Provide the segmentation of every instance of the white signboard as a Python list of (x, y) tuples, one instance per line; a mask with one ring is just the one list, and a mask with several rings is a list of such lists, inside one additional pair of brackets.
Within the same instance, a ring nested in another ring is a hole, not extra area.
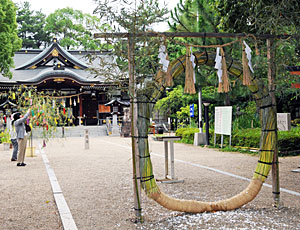
[(277, 113), (277, 126), (278, 130), (283, 131), (287, 131), (291, 129), (291, 114), (289, 113)]
[(223, 107), (215, 107), (215, 133), (218, 134), (231, 135), (232, 117), (232, 106), (225, 106)]

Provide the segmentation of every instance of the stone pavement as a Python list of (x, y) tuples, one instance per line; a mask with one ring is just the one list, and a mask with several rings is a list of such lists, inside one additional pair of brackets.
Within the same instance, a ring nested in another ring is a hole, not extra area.
[[(33, 140), (37, 148), (36, 157), (25, 157), (26, 167), (16, 167), (15, 162), (10, 162), (11, 151), (0, 151), (0, 229), (63, 229), (63, 227), (44, 162), (46, 155), (71, 214), (78, 229), (217, 229), (221, 227), (239, 229), (237, 224), (224, 217), (220, 224), (220, 220), (216, 218), (216, 214), (199, 214), (202, 222), (197, 219), (194, 224), (200, 227), (188, 227), (184, 218), (180, 223), (183, 227), (178, 227), (178, 220), (168, 219), (173, 217), (183, 216), (176, 212), (171, 212), (161, 207), (142, 194), (142, 202), (145, 224), (141, 225), (135, 225), (130, 221), (134, 216), (133, 211), (131, 145), (131, 138), (109, 137), (91, 137), (89, 141), (89, 149), (84, 149), (85, 143), (83, 137), (54, 138), (48, 142), (46, 148), (40, 149), (41, 140)], [(160, 184), (161, 190), (173, 196), (179, 198), (212, 201), (230, 197), (238, 193), (246, 187), (254, 171), (258, 157), (236, 153), (226, 153), (207, 148), (175, 143), (175, 175), (186, 182), (178, 184)], [(256, 199), (238, 211), (233, 214), (239, 217), (242, 227), (249, 225), (249, 229), (297, 229), (300, 217), (300, 174), (292, 173), (292, 169), (297, 168), (300, 162), (300, 157), (280, 158), (280, 165), (281, 185), (286, 191), (281, 193), (284, 211), (275, 211), (272, 207), (272, 190), (268, 187), (264, 186)], [(150, 146), (155, 177), (164, 178), (164, 143), (150, 140)], [(209, 215), (209, 221), (203, 223), (203, 217)], [(244, 218), (246, 214), (252, 217), (250, 222)], [(252, 220), (258, 216), (263, 212), (262, 219)], [(225, 212), (229, 217), (233, 212)], [(270, 178), (265, 182), (271, 184)], [(192, 216), (185, 214), (185, 218)]]

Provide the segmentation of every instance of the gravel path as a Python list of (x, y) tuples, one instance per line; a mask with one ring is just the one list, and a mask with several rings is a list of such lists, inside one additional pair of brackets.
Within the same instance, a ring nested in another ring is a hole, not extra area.
[[(63, 194), (72, 214), (78, 229), (205, 229), (300, 229), (300, 196), (292, 195), (285, 192), (281, 192), (282, 206), (281, 210), (273, 208), (272, 189), (264, 186), (255, 200), (236, 211), (194, 214), (186, 214), (167, 210), (148, 198), (142, 193), (144, 224), (134, 224), (132, 185), (131, 142), (130, 138), (108, 137), (90, 138), (90, 149), (85, 151), (83, 138), (52, 139), (44, 150), (55, 173)], [(10, 162), (11, 151), (0, 151), (0, 229), (45, 229), (54, 230), (63, 228), (60, 220), (48, 177), (42, 158), (40, 154), (33, 158), (27, 157), (24, 161), (29, 164), (25, 167), (16, 167), (14, 162)], [(246, 181), (198, 167), (196, 165), (207, 166), (251, 179), (258, 157), (243, 154), (219, 152), (211, 149), (182, 144), (175, 144), (175, 159), (181, 160), (175, 162), (175, 174), (179, 179), (183, 179), (185, 183), (171, 184), (160, 184), (161, 189), (168, 194), (178, 198), (208, 201), (213, 201), (230, 197), (238, 193), (248, 185)], [(297, 168), (300, 163), (300, 157), (280, 158), (280, 165), (281, 187), (296, 192), (300, 193), (300, 173), (292, 173), (291, 170)], [(163, 143), (150, 140), (155, 178), (163, 178), (164, 172)], [(265, 182), (271, 184), (271, 179)]]

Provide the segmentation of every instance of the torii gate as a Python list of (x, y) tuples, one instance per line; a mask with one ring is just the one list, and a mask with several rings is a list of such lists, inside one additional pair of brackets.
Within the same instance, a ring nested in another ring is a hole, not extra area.
[[(138, 116), (138, 111), (136, 97), (136, 91), (134, 69), (134, 61), (132, 51), (135, 45), (131, 38), (144, 36), (151, 37), (157, 37), (161, 36), (168, 37), (187, 37), (244, 38), (248, 36), (242, 33), (238, 34), (220, 33), (201, 33), (179, 32), (173, 33), (165, 32), (161, 33), (155, 32), (133, 33), (95, 33), (94, 38), (128, 38), (128, 59), (129, 81), (129, 88), (131, 96), (131, 120), (132, 148), (134, 196), (137, 221), (141, 221), (140, 189), (141, 183), (147, 195), (168, 209), (185, 212), (198, 212), (224, 210), (230, 210), (238, 208), (255, 198), (267, 176), (272, 165), (272, 188), (275, 205), (279, 206), (280, 195), (278, 159), (277, 136), (276, 103), (273, 83), (275, 78), (274, 57), (274, 53), (272, 49), (274, 39), (282, 39), (292, 37), (289, 35), (254, 35), (255, 38), (263, 39), (267, 39), (267, 48), (269, 89), (266, 89), (261, 82), (256, 80), (254, 76), (251, 76), (251, 83), (248, 87), (255, 97), (257, 106), (260, 110), (260, 117), (262, 130), (261, 134), (260, 153), (260, 157), (251, 182), (247, 188), (239, 194), (227, 200), (215, 202), (185, 201), (172, 198), (160, 191), (152, 174), (152, 165), (148, 145), (148, 139), (144, 138), (138, 141), (139, 136), (147, 136), (149, 122), (146, 117), (149, 116), (149, 110), (141, 105), (141, 110), (139, 116), (145, 118), (140, 121), (140, 129), (138, 130), (137, 120)], [(196, 64), (204, 64), (213, 66), (215, 54), (195, 52), (194, 55), (197, 57)], [(177, 77), (184, 69), (185, 55), (170, 63), (172, 67), (171, 72), (172, 77)], [(239, 78), (243, 72), (242, 68), (232, 60), (230, 61), (229, 73)], [(141, 163), (143, 168), (139, 167)]]

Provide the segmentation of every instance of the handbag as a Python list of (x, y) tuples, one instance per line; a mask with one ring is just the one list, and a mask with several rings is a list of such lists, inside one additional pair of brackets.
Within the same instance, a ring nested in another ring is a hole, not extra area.
[(31, 131), (31, 127), (29, 125), (25, 124), (25, 129), (27, 133)]

